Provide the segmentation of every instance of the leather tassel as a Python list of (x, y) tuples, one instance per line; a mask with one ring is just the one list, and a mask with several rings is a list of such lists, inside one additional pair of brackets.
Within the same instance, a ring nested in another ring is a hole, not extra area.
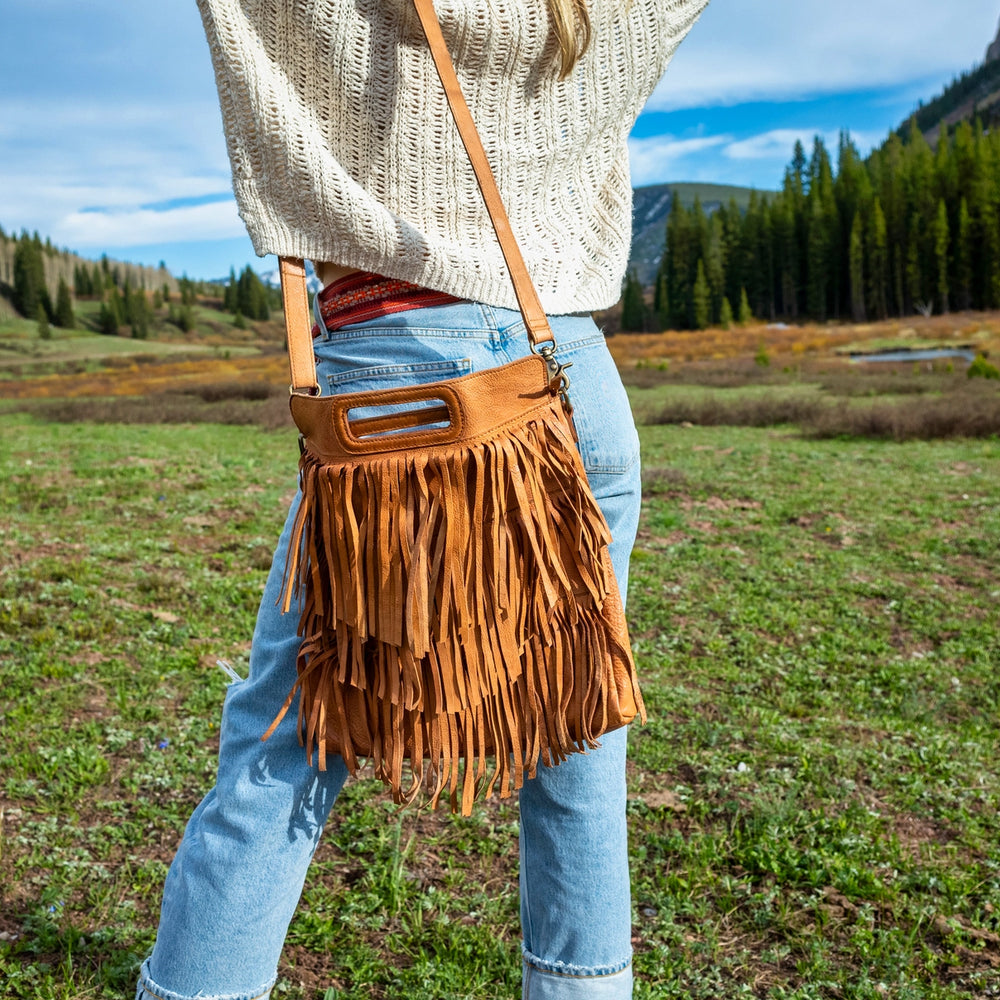
[(353, 774), (367, 757), (398, 803), (411, 801), (424, 786), (432, 805), (444, 798), (467, 815), (479, 790), (508, 797), (542, 764), (550, 765), (596, 745), (608, 719), (605, 691), (623, 684), (611, 652), (630, 666), (621, 696), (643, 714), (628, 648), (610, 651), (602, 618), (612, 585), (607, 526), (584, 479), (564, 474), (580, 462), (572, 438), (541, 418), (480, 446), (374, 455), (358, 466), (329, 464), (305, 451), (301, 461), (302, 496), (287, 557), (282, 607), (301, 606), (298, 679), (266, 739), (299, 695), (298, 726), (307, 754), (323, 768), (328, 747), (340, 753)]

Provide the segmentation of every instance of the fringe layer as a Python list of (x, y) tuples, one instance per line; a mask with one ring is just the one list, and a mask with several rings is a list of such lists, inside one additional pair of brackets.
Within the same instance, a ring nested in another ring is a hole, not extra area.
[(305, 450), (300, 464), (302, 495), (286, 563), (283, 610), (300, 603), (298, 681), (265, 737), (271, 734), (299, 692), (299, 737), (323, 770), (327, 752), (340, 752), (352, 774), (367, 757), (398, 803), (412, 801), (425, 786), (433, 807), (446, 794), (453, 810), (468, 814), (479, 791), (509, 797), (541, 763), (551, 765), (595, 745), (600, 734), (644, 714), (607, 550), (608, 527), (589, 489), (569, 424), (538, 415), (500, 437), (477, 445), (393, 452), (348, 463), (327, 463)]

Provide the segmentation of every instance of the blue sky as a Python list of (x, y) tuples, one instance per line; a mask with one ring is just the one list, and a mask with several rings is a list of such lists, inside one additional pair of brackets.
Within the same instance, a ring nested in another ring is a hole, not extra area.
[[(79, 252), (154, 264), (163, 259), (174, 272), (211, 279), (249, 262), (260, 271), (274, 267), (274, 258), (256, 258), (236, 213), (208, 53), (194, 0), (153, 3), (125, 0), (0, 0), (0, 225), (8, 232), (27, 227)], [(836, 4), (794, 0), (712, 0), (641, 116), (630, 140), (634, 182), (707, 181), (772, 188), (778, 185), (796, 137), (809, 144), (818, 132), (833, 146), (840, 128), (849, 128), (864, 153), (924, 99), (930, 99), (953, 76), (979, 62), (997, 30), (998, 0), (841, 0)]]

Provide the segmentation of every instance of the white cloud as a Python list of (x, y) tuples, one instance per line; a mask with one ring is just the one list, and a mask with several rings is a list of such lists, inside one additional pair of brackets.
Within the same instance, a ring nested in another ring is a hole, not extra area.
[(807, 3), (802, 0), (713, 0), (688, 38), (681, 46), (673, 64), (646, 107), (648, 111), (765, 100), (781, 100), (949, 77), (981, 60), (997, 29), (997, 0), (962, 0), (960, 16), (955, 4), (932, 0), (843, 0), (836, 4)]
[(629, 154), (633, 185), (640, 186), (676, 180), (679, 161), (692, 157), (730, 142), (731, 137), (726, 135), (702, 136), (680, 139), (667, 135), (658, 135), (641, 138), (630, 138), (629, 143)]
[[(730, 134), (704, 135), (686, 138), (663, 135), (629, 139), (629, 148), (633, 185), (638, 186), (679, 181), (707, 181), (757, 186), (768, 190), (779, 185), (784, 167), (790, 162), (796, 141), (802, 141), (807, 157), (811, 155), (816, 135), (822, 139), (833, 160), (835, 169), (840, 134), (838, 130), (804, 127), (773, 129), (739, 139)], [(851, 132), (851, 138), (862, 157), (885, 139), (884, 133)]]
[[(774, 129), (727, 144), (722, 151), (723, 155), (732, 160), (773, 160), (790, 161), (796, 140), (802, 142), (808, 156), (811, 151), (815, 138), (818, 134), (834, 158), (839, 142), (839, 132), (805, 128), (800, 129)], [(884, 139), (884, 135), (851, 132), (851, 138), (863, 156), (871, 147)]]
[(245, 235), (245, 229), (237, 213), (236, 202), (231, 201), (189, 206), (160, 211), (145, 209), (109, 212), (71, 212), (56, 223), (52, 235), (57, 244), (82, 249), (112, 246), (135, 246), (164, 243), (235, 238)]
[(731, 143), (724, 148), (723, 154), (731, 159), (769, 159), (779, 156), (789, 157), (796, 141), (802, 141), (804, 146), (808, 144), (811, 132), (791, 129), (776, 129)]
[[(113, 106), (93, 100), (43, 100), (30, 103), (0, 99), (0, 145), (7, 153), (0, 161), (0, 222), (5, 229), (36, 228), (61, 245), (75, 248), (113, 242), (117, 245), (134, 245), (159, 241), (161, 232), (187, 239), (227, 237), (243, 233), (231, 195), (230, 171), (213, 94), (207, 101), (171, 106), (139, 101)], [(227, 200), (158, 212), (141, 208), (145, 205), (216, 195)], [(180, 230), (184, 223), (193, 226), (187, 234)]]

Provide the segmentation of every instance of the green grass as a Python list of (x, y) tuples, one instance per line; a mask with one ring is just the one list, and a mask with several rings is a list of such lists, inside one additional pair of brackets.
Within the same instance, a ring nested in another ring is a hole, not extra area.
[[(206, 356), (211, 357), (220, 356), (224, 351), (219, 347), (196, 343), (143, 340), (107, 336), (79, 331), (55, 331), (52, 341), (0, 339), (0, 380), (5, 377), (4, 366), (30, 364), (35, 374), (57, 371), (68, 363), (91, 362), (98, 364), (106, 360), (132, 357), (153, 358)], [(224, 349), (227, 356), (248, 356), (260, 353), (258, 349), (250, 346), (233, 345)]]
[(249, 323), (246, 330), (236, 329), (232, 315), (201, 302), (194, 307), (195, 328), (188, 336), (167, 320), (167, 308), (162, 308), (154, 315), (149, 337), (145, 339), (133, 339), (127, 326), (121, 328), (117, 337), (99, 333), (98, 318), (99, 302), (95, 300), (79, 300), (75, 307), (77, 326), (72, 331), (51, 327), (51, 340), (39, 339), (36, 322), (18, 317), (0, 321), (0, 380), (23, 374), (46, 374), (84, 363), (94, 366), (127, 358), (150, 359), (172, 357), (219, 356), (224, 350), (226, 357), (251, 356), (261, 353), (261, 340), (269, 342), (281, 336), (276, 323)]
[[(632, 563), (628, 608), (651, 721), (632, 733), (631, 831), (638, 1000), (753, 997), (930, 1000), (1000, 997), (1000, 769), (997, 764), (1000, 643), (1000, 454), (995, 441), (810, 441), (785, 428), (641, 427), (645, 466), (644, 516)], [(151, 945), (164, 875), (187, 817), (212, 780), (218, 715), (225, 687), (219, 656), (242, 670), (272, 545), (295, 485), (295, 432), (266, 433), (248, 427), (54, 424), (12, 412), (0, 416), (0, 717), (4, 750), (0, 770), (0, 994), (19, 1000), (76, 1000), (130, 996), (138, 962)], [(517, 995), (516, 807), (490, 804), (470, 819), (396, 811), (369, 782), (349, 785), (322, 844), (288, 941), (276, 997), (349, 1000), (429, 997), (497, 1000)]]

